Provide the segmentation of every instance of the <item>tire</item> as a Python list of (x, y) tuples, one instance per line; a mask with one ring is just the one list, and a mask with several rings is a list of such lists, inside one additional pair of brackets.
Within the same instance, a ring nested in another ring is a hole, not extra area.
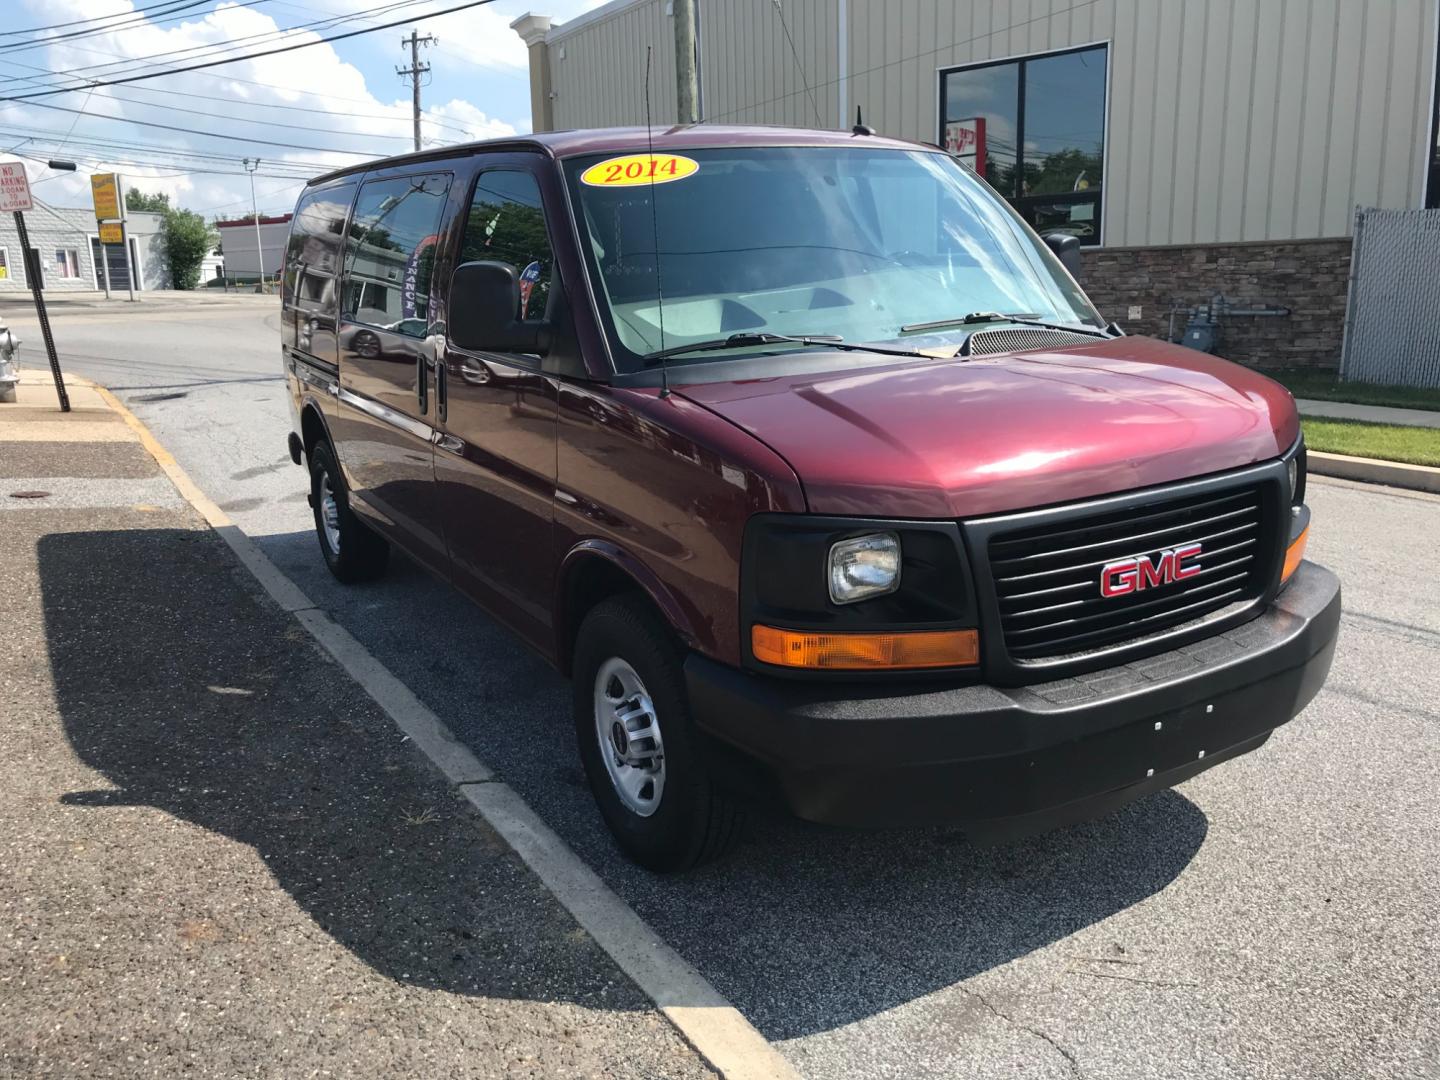
[[(349, 507), (347, 490), (330, 445), (323, 441), (316, 444), (310, 453), (311, 498), (317, 538), (327, 566), (336, 579), (347, 584), (371, 580), (384, 573), (389, 558), (389, 544), (357, 518)], [(327, 526), (327, 515), (333, 508), (333, 518)]]
[[(733, 848), (741, 832), (742, 817), (736, 805), (713, 786), (690, 714), (683, 676), (681, 648), (643, 599), (632, 595), (605, 600), (588, 613), (579, 630), (573, 668), (574, 715), (582, 763), (600, 812), (621, 848), (635, 863), (657, 872), (681, 871), (717, 859)], [(655, 776), (657, 756), (659, 787), (643, 784), (644, 776)], [(650, 705), (648, 714), (635, 691), (637, 686)], [(616, 775), (625, 775), (632, 782), (628, 792)], [(597, 714), (604, 723), (608, 737), (602, 737)], [(616, 732), (617, 722), (627, 729), (623, 736)], [(658, 738), (637, 734), (654, 730)]]

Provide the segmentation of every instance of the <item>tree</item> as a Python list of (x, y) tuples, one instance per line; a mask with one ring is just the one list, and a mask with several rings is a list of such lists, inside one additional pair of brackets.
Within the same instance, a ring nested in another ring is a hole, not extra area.
[(194, 289), (199, 285), (202, 260), (218, 243), (218, 233), (208, 225), (200, 214), (182, 209), (167, 208), (164, 221), (163, 240), (172, 280), (172, 286), (177, 289)]
[(168, 213), (171, 209), (169, 194), (160, 193), (148, 194), (136, 188), (128, 188), (125, 193), (125, 202), (129, 211)]

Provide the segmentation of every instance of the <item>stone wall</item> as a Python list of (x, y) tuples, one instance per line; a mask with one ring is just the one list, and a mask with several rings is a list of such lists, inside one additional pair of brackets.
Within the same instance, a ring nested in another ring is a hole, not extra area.
[[(1229, 317), (1222, 322), (1218, 354), (1257, 367), (1338, 367), (1341, 347), (1351, 254), (1350, 237), (1316, 240), (1138, 248), (1101, 248), (1084, 251), (1080, 281), (1105, 317), (1116, 321), (1128, 332), (1165, 338), (1171, 309), (1206, 303), (1213, 294), (1220, 293), (1242, 306), (1279, 305), (1292, 309), (1289, 317)], [(1176, 337), (1183, 331), (1187, 316), (1180, 314), (1175, 317)], [(1128, 318), (1132, 306), (1141, 308), (1140, 319)]]

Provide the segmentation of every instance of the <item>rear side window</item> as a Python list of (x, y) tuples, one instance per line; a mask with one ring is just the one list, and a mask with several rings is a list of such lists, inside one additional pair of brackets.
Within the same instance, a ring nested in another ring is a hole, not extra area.
[(354, 181), (326, 188), (305, 192), (297, 204), (285, 253), (283, 284), (283, 304), (288, 313), (292, 308), (296, 318), (286, 320), (286, 335), (304, 335), (303, 325), (317, 316), (332, 325), (338, 306), (338, 283), (345, 222), (356, 187)]
[(467, 218), (460, 262), (487, 260), (504, 262), (514, 267), (520, 282), (521, 301), (518, 318), (540, 319), (546, 314), (553, 268), (553, 257), (547, 234), (541, 194), (535, 177), (528, 171), (496, 170), (482, 173), (477, 181)]
[(417, 338), (426, 336), (430, 316), (433, 275), (439, 240), (438, 232), (451, 179), (450, 174), (422, 174), (368, 181), (361, 188), (345, 246), (345, 278), (342, 293), (342, 314), (345, 319)]

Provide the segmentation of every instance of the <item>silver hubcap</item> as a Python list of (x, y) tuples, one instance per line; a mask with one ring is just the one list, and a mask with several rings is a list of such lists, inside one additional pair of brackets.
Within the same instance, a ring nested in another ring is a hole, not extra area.
[(338, 555), (340, 551), (340, 535), (338, 507), (328, 472), (322, 472), (320, 484), (320, 515), (326, 541), (332, 552)]
[(665, 777), (664, 751), (659, 724), (652, 701), (635, 670), (623, 659), (611, 658), (600, 666), (594, 683), (594, 714), (600, 752), (613, 787), (624, 805), (639, 816), (650, 817), (658, 808), (663, 792)]

